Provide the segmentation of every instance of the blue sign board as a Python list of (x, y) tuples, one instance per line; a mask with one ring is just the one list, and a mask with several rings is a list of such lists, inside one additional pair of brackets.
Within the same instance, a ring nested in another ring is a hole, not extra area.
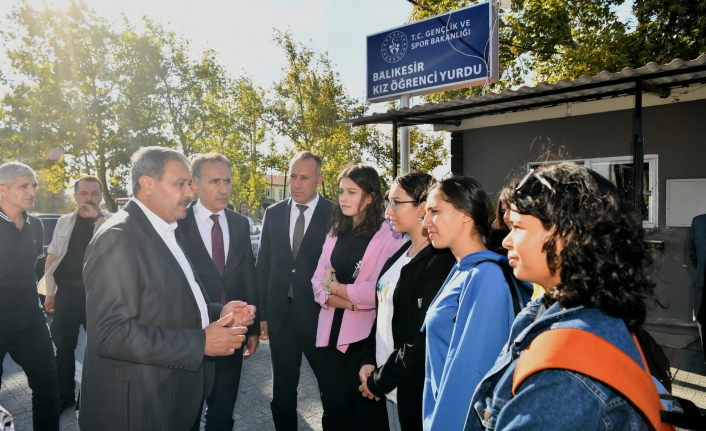
[(369, 102), (380, 102), (394, 99), (402, 95), (419, 95), (494, 82), (498, 81), (498, 50), (497, 9), (492, 2), (478, 4), (379, 33), (367, 36), (367, 74), (366, 97)]

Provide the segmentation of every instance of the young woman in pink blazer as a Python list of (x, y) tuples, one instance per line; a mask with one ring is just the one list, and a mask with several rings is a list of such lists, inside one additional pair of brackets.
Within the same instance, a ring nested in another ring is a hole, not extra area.
[(379, 176), (373, 167), (357, 164), (344, 169), (339, 175), (339, 205), (334, 208), (331, 223), (331, 230), (325, 242), (312, 282), (315, 299), (322, 307), (319, 317), (316, 344), (320, 349), (323, 365), (321, 387), (325, 418), (323, 422), (324, 430), (388, 430), (386, 407), (384, 402), (367, 399), (360, 396), (358, 389), (360, 385), (359, 374), (365, 340), (369, 334), (375, 318), (375, 304), (376, 282), (383, 265), (402, 245), (401, 235), (393, 231), (391, 225), (383, 219), (384, 208)]

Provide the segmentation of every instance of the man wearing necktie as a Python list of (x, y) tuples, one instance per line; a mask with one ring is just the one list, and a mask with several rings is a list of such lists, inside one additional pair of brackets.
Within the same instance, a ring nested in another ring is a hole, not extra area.
[[(265, 214), (256, 265), (259, 297), (257, 314), (260, 319), (261, 339), (270, 341), (273, 381), (273, 396), (271, 407), (275, 428), (280, 431), (297, 429), (297, 390), (303, 353), (305, 355), (318, 381), (322, 364), (315, 343), (320, 305), (314, 301), (311, 281), (320, 256), (331, 216), (333, 204), (318, 194), (316, 189), (322, 184), (321, 159), (310, 152), (299, 152), (293, 159), (290, 165), (289, 185), (292, 197), (269, 207)], [(326, 421), (326, 412), (321, 420)]]
[[(192, 187), (199, 197), (198, 202), (187, 210), (186, 218), (179, 220), (176, 236), (191, 261), (211, 300), (223, 303), (241, 300), (253, 305), (257, 305), (257, 296), (254, 263), (249, 234), (249, 224), (247, 218), (226, 208), (229, 202), (232, 188), (232, 173), (230, 161), (221, 154), (211, 153), (198, 156), (192, 161), (191, 173), (193, 178)], [(249, 327), (244, 353), (240, 350), (231, 356), (212, 358), (216, 365), (216, 376), (213, 390), (206, 400), (206, 431), (233, 430), (233, 414), (241, 375), (242, 361), (255, 354), (259, 341), (258, 333), (259, 323)]]
[(194, 267), (176, 238), (177, 221), (183, 219), (192, 200), (190, 164), (184, 155), (174, 150), (161, 147), (143, 147), (132, 156), (131, 181), (134, 197), (124, 208), (104, 223), (87, 247), (83, 269), (83, 277), (86, 294), (86, 343), (82, 374), (79, 425), (82, 430), (123, 431), (199, 430), (202, 402), (212, 391), (215, 368), (211, 357), (232, 355), (243, 347), (248, 325), (254, 323), (255, 306), (235, 301), (222, 305), (217, 299), (211, 300)]

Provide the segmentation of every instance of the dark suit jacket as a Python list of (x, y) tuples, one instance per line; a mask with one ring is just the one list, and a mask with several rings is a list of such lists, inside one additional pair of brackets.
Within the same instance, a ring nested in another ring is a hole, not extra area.
[[(118, 431), (131, 430), (188, 430), (195, 420), (201, 403), (213, 384), (214, 364), (204, 361), (205, 336), (198, 307), (187, 279), (177, 261), (139, 206), (132, 201), (104, 224), (87, 248), (84, 265), (84, 282), (86, 290), (87, 336), (81, 390), (80, 427), (84, 430)], [(221, 306), (210, 307), (211, 319), (218, 317)], [(208, 305), (209, 296), (201, 289)]]
[(697, 321), (703, 325), (706, 325), (706, 308), (703, 294), (706, 269), (706, 214), (697, 216), (693, 219), (691, 227), (688, 232), (687, 244), (689, 257), (692, 264), (696, 270), (694, 280), (694, 312), (697, 317)]
[(319, 312), (321, 308), (314, 300), (311, 280), (314, 274), (327, 232), (327, 226), (331, 218), (333, 203), (320, 196), (296, 258), (294, 260), (289, 239), (291, 198), (280, 202), (268, 208), (265, 214), (256, 265), (259, 297), (259, 319), (268, 322), (268, 331), (276, 334), (281, 330), (287, 305), (287, 294), (291, 284), (293, 290), (294, 301), (292, 305), (300, 327), (309, 337), (316, 338)]
[[(202, 240), (194, 214), (193, 206), (187, 209), (187, 218), (178, 221), (179, 226), (176, 231), (176, 237), (196, 270), (205, 290), (212, 301), (220, 301), (223, 290), (225, 290), (228, 301), (240, 300), (256, 306), (258, 302), (254, 262), (247, 218), (230, 210), (225, 211), (230, 240), (225, 269), (223, 278), (219, 273)], [(259, 325), (257, 321), (248, 329), (248, 335), (259, 335)]]

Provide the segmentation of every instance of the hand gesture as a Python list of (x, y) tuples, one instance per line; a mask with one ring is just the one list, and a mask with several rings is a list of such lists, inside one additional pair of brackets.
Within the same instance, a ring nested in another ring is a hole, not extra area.
[(83, 203), (79, 205), (78, 210), (80, 216), (84, 218), (94, 218), (98, 216), (99, 212), (99, 210), (91, 203)]
[(217, 321), (212, 323), (205, 328), (206, 336), (205, 351), (205, 355), (210, 356), (225, 356), (232, 355), (234, 351), (240, 348), (245, 340), (245, 335), (248, 329), (243, 326), (233, 326), (234, 322), (234, 315), (229, 313)]
[(231, 313), (233, 314), (233, 318), (232, 323), (228, 326), (248, 326), (254, 323), (256, 310), (256, 306), (250, 305), (242, 301), (231, 301), (225, 304), (221, 312), (221, 317)]

